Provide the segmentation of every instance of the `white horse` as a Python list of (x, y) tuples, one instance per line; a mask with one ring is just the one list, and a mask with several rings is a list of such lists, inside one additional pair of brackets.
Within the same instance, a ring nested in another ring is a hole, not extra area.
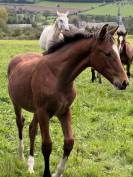
[(48, 50), (51, 45), (56, 42), (60, 40), (63, 40), (63, 36), (62, 32), (67, 31), (69, 31), (69, 29), (68, 16), (69, 12), (63, 13), (61, 13), (57, 11), (57, 17), (53, 25), (50, 25), (45, 28), (44, 29), (41, 35), (39, 40), (40, 46), (43, 49)]

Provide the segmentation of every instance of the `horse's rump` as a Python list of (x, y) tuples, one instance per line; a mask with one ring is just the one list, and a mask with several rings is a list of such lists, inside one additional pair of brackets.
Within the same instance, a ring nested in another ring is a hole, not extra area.
[(25, 54), (22, 54), (18, 55), (12, 59), (8, 66), (8, 78), (9, 76), (11, 73), (11, 72), (19, 63), (24, 62), (31, 60), (33, 60), (40, 59), (42, 55), (41, 54), (33, 53), (29, 53)]
[(133, 59), (133, 48), (130, 43), (126, 42), (126, 51), (127, 55), (130, 60), (131, 63)]
[(33, 98), (31, 86), (31, 82), (33, 73), (37, 65), (41, 59), (42, 55), (40, 54), (32, 53), (28, 53), (26, 54), (22, 54), (15, 57), (10, 63), (8, 69), (8, 74), (9, 82), (8, 87), (10, 95), (11, 98), (13, 103), (31, 112), (32, 112), (34, 108), (33, 103)]

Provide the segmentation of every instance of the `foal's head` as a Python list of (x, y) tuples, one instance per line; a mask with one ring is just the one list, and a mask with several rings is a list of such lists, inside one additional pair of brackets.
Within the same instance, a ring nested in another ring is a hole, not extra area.
[(122, 53), (123, 49), (126, 39), (127, 32), (119, 31), (117, 33), (118, 37), (117, 40), (118, 44), (118, 48), (120, 55)]
[(57, 16), (58, 16), (56, 20), (58, 27), (58, 29), (62, 31), (62, 32), (67, 31), (69, 31), (69, 25), (68, 21), (69, 23), (68, 16), (69, 12), (68, 11), (65, 13), (61, 13), (57, 11)]
[(91, 58), (91, 66), (106, 77), (111, 83), (119, 89), (125, 89), (128, 84), (128, 79), (126, 74), (121, 63), (120, 57), (117, 46), (116, 47), (115, 41), (113, 36), (116, 31), (117, 31), (117, 28), (114, 29), (110, 31), (108, 31), (108, 25), (104, 25), (99, 34), (96, 38), (97, 38), (97, 41), (93, 47), (92, 45), (92, 55), (90, 56)]

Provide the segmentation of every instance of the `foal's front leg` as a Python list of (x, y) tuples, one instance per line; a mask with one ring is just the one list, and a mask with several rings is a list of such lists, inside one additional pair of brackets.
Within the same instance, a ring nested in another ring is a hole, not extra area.
[(49, 160), (52, 149), (52, 142), (50, 137), (49, 128), (49, 117), (47, 113), (44, 109), (44, 107), (40, 108), (38, 108), (37, 111), (37, 116), (40, 127), (42, 139), (42, 151), (44, 158), (45, 165), (45, 169), (44, 172), (43, 177), (51, 177), (51, 175), (49, 165)]
[(51, 176), (53, 177), (60, 177), (63, 173), (65, 168), (65, 164), (71, 151), (73, 148), (74, 141), (72, 132), (71, 121), (71, 113), (69, 109), (64, 115), (60, 116), (59, 115), (59, 120), (60, 120), (64, 136), (64, 152), (63, 157), (57, 167), (56, 173)]
[(132, 65), (128, 64), (127, 65), (127, 75), (129, 79), (131, 75), (130, 74), (130, 66)]

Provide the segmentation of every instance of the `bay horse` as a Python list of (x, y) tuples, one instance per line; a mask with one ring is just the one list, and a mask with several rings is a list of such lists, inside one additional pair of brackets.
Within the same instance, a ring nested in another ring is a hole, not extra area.
[(60, 40), (63, 40), (63, 36), (62, 32), (67, 31), (69, 31), (69, 25), (68, 20), (69, 22), (68, 16), (69, 12), (68, 11), (65, 13), (61, 13), (57, 11), (57, 17), (54, 23), (55, 24), (49, 25), (48, 26), (44, 28), (43, 32), (42, 32), (39, 40), (40, 46), (42, 49), (47, 50), (48, 50), (51, 45)]
[(77, 33), (72, 35), (64, 34), (64, 41), (60, 41), (59, 43), (55, 44), (48, 50), (46, 55), (30, 53), (22, 54), (15, 57), (13, 59), (10, 63), (8, 69), (8, 90), (14, 107), (19, 135), (19, 152), (20, 158), (24, 159), (23, 150), (24, 152), (23, 137), (24, 118), (21, 111), (24, 109), (35, 114), (29, 127), (30, 149), (30, 153), (28, 161), (28, 169), (30, 173), (34, 172), (34, 143), (38, 122), (40, 127), (42, 140), (42, 153), (44, 157), (44, 162), (45, 166), (44, 170), (43, 177), (51, 177), (49, 160), (52, 149), (52, 143), (49, 130), (49, 121), (54, 115), (57, 116), (61, 124), (64, 136), (64, 148), (63, 156), (57, 167), (55, 174), (52, 175), (52, 177), (61, 177), (65, 168), (65, 164), (69, 156), (74, 144), (74, 141), (71, 124), (72, 119), (71, 112), (71, 105), (75, 98), (76, 94), (74, 86), (74, 80), (80, 73), (88, 67), (93, 67), (114, 85), (117, 89), (126, 89), (128, 82), (128, 78), (121, 63), (120, 58), (116, 44), (115, 44), (113, 36), (116, 30), (108, 31), (108, 25), (104, 25), (99, 33), (93, 34), (89, 34)]
[(121, 61), (123, 65), (126, 65), (126, 69), (128, 77), (130, 78), (131, 74), (130, 75), (130, 70), (133, 59), (133, 48), (130, 43), (126, 41), (126, 38), (127, 32), (119, 31), (117, 32), (118, 38), (117, 37), (118, 44), (118, 48), (120, 55)]

